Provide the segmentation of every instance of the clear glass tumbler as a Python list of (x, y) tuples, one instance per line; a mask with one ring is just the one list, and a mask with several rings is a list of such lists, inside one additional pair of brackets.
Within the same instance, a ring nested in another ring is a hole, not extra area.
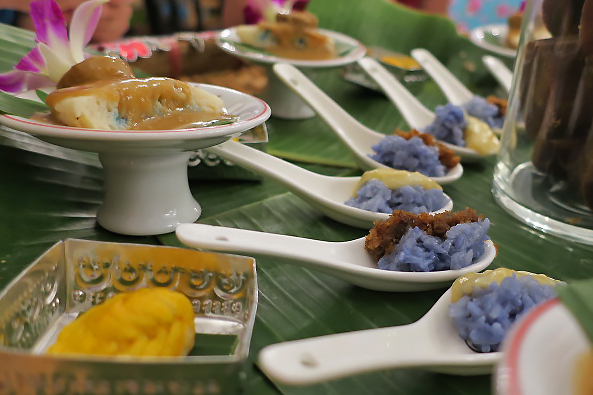
[[(494, 172), (493, 193), (499, 204), (514, 216), (540, 230), (575, 241), (593, 245), (593, 0), (528, 0), (524, 13), (513, 81), (502, 138), (502, 146)], [(548, 38), (542, 38), (541, 28), (548, 31)]]

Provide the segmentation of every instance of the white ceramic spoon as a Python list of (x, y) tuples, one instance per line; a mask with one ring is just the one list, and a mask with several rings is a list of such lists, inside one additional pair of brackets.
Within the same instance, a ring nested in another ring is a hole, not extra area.
[[(435, 114), (429, 110), (421, 103), (399, 82), (395, 76), (375, 60), (368, 57), (364, 57), (357, 62), (381, 88), (390, 100), (399, 110), (410, 127), (418, 130), (422, 130), (434, 121)], [(441, 142), (452, 150), (461, 157), (462, 161), (471, 162), (479, 161), (483, 158), (475, 150), (446, 143)]]
[(419, 48), (411, 51), (412, 56), (432, 78), (440, 88), (450, 103), (459, 106), (463, 105), (472, 99), (475, 95), (466, 87), (435, 57), (428, 51), (420, 48)]
[[(321, 175), (307, 170), (263, 152), (234, 141), (228, 141), (219, 145), (211, 147), (207, 151), (261, 175), (272, 178), (284, 185), (292, 192), (336, 221), (353, 226), (368, 229), (372, 228), (374, 221), (388, 219), (389, 214), (373, 212), (349, 206), (343, 203), (352, 196), (360, 177), (337, 177)], [(452, 211), (453, 203), (450, 197), (444, 194), (448, 200), (446, 206), (434, 212)]]
[(482, 57), (483, 62), (491, 73), (500, 84), (506, 91), (508, 93), (510, 92), (511, 88), (513, 73), (501, 60), (493, 56), (487, 55)]
[(490, 265), (496, 255), (496, 251), (492, 242), (488, 240), (484, 255), (479, 261), (461, 270), (451, 270), (436, 272), (404, 272), (383, 270), (378, 268), (364, 248), (365, 237), (345, 242), (330, 242), (270, 233), (200, 224), (180, 224), (175, 231), (180, 241), (190, 247), (217, 251), (256, 254), (285, 259), (292, 263), (328, 274), (364, 288), (381, 291), (396, 291), (409, 292), (440, 288), (448, 286), (458, 277), (464, 273), (481, 271)]
[(306, 385), (348, 376), (360, 373), (395, 368), (420, 368), (441, 373), (460, 375), (475, 375), (491, 373), (501, 356), (501, 352), (487, 353), (478, 353), (471, 350), (459, 336), (448, 315), (451, 293), (449, 288), (422, 319), (408, 325), (365, 330), (324, 336), (276, 344), (265, 347), (260, 353), (258, 366), (274, 381), (291, 385)]
[[(369, 170), (388, 167), (372, 159), (368, 155), (374, 153), (372, 147), (387, 136), (363, 125), (350, 115), (295, 67), (288, 64), (280, 63), (273, 66), (274, 72), (281, 80), (311, 106), (316, 113), (323, 119), (348, 147), (359, 167), (364, 170)], [(450, 170), (442, 177), (430, 177), (436, 182), (442, 185), (452, 182), (460, 178), (463, 173), (463, 167), (459, 164)]]

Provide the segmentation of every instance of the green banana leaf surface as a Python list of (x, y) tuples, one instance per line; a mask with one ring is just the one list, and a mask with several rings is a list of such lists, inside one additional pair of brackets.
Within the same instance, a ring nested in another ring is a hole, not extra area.
[[(357, 330), (408, 324), (422, 317), (445, 290), (405, 293), (376, 292), (356, 287), (336, 278), (278, 260), (257, 256), (259, 305), (251, 347), (245, 390), (246, 394), (418, 394), (488, 395), (492, 393), (492, 376), (462, 377), (431, 373), (418, 369), (366, 373), (317, 385), (300, 387), (279, 385), (270, 381), (257, 367), (257, 353), (267, 345), (284, 341)], [(173, 234), (149, 237), (122, 236), (106, 231), (96, 224), (95, 216), (102, 199), (102, 170), (96, 154), (71, 150), (51, 145), (22, 132), (1, 128), (0, 136), (0, 288), (4, 287), (26, 266), (58, 240), (68, 238), (182, 246)], [(386, 0), (312, 0), (309, 9), (319, 16), (320, 27), (349, 35), (369, 46), (374, 45), (405, 53), (416, 47), (427, 48), (446, 64), (475, 94), (504, 94), (478, 61), (483, 52), (457, 33), (452, 23), (445, 18), (428, 16), (399, 7)], [(192, 180), (189, 187), (204, 210), (198, 222), (331, 241), (345, 241), (364, 236), (368, 231), (343, 225), (328, 218), (272, 180)], [(460, 180), (443, 188), (453, 200), (455, 210), (471, 207), (492, 220), (491, 237), (498, 247), (498, 255), (492, 266), (539, 272), (564, 281), (593, 277), (592, 247), (571, 243), (536, 231), (513, 219), (497, 205), (491, 194), (492, 174), (495, 158), (480, 163), (464, 165), (465, 173)], [(307, 120), (293, 121), (271, 118), (268, 123), (269, 140), (267, 152), (289, 160), (315, 172), (336, 176), (360, 174), (346, 147), (318, 116)], [(366, 126), (383, 133), (407, 126), (398, 112), (382, 94), (345, 81), (337, 69), (318, 70), (312, 74), (313, 81), (347, 111)], [(0, 24), (0, 71), (8, 71), (34, 44), (34, 34)], [(418, 98), (430, 108), (447, 102), (435, 83), (428, 80), (415, 88)]]

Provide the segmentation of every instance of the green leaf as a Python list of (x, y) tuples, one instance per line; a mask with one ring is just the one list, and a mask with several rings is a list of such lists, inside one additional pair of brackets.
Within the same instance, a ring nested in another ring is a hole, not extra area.
[(196, 333), (193, 347), (187, 355), (194, 356), (221, 355), (232, 355), (234, 352), (239, 340), (236, 335), (220, 334), (212, 334)]
[(576, 281), (566, 286), (558, 287), (557, 291), (558, 297), (561, 301), (564, 304), (577, 320), (590, 342), (593, 342), (593, 279)]
[(40, 102), (45, 103), (48, 95), (49, 94), (41, 90), (36, 89), (38, 90), (35, 90), (37, 97), (42, 101)]
[(31, 117), (34, 113), (44, 112), (49, 110), (49, 107), (43, 103), (17, 97), (2, 91), (0, 91), (0, 113), (5, 114), (9, 114), (27, 118)]

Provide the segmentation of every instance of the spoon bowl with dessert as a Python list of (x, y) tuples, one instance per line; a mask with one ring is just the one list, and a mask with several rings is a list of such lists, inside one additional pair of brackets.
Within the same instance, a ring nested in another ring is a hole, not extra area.
[(487, 235), (489, 221), (477, 215), (474, 210), (467, 209), (456, 213), (448, 212), (437, 214), (422, 213), (418, 214), (397, 210), (385, 221), (377, 221), (366, 237), (343, 242), (331, 242), (256, 231), (199, 224), (180, 224), (176, 230), (176, 235), (183, 244), (194, 248), (237, 253), (257, 254), (282, 259), (287, 262), (328, 274), (360, 287), (379, 291), (400, 292), (410, 292), (447, 287), (462, 274), (482, 271), (491, 264), (496, 254), (496, 248)]
[[(397, 368), (419, 368), (440, 373), (464, 376), (490, 374), (501, 358), (500, 343), (516, 319), (526, 312), (536, 303), (541, 303), (552, 298), (557, 281), (542, 275), (500, 268), (482, 273), (472, 273), (460, 276), (420, 320), (407, 325), (364, 330), (293, 341), (266, 346), (259, 354), (258, 366), (273, 380), (287, 385), (307, 385), (340, 378), (364, 372)], [(515, 306), (520, 306), (520, 314), (504, 305), (503, 301), (511, 298), (503, 294), (511, 289), (515, 291)], [(499, 299), (478, 312), (474, 309), (469, 315), (468, 302), (481, 307), (486, 305), (485, 300)], [(534, 289), (538, 290), (537, 300), (530, 299), (529, 292)], [(488, 313), (498, 307), (500, 311), (493, 320)]]
[(229, 141), (206, 149), (207, 151), (247, 169), (280, 182), (295, 194), (334, 220), (351, 226), (370, 229), (375, 221), (386, 220), (394, 209), (404, 209), (409, 211), (437, 213), (452, 210), (453, 202), (449, 196), (443, 193), (441, 186), (431, 179), (417, 172), (410, 172), (384, 168), (367, 171), (360, 177), (337, 177), (318, 174), (258, 150), (234, 141)]
[(315, 115), (314, 111), (302, 100), (277, 79), (271, 68), (276, 63), (288, 63), (303, 69), (310, 70), (333, 67), (340, 67), (354, 62), (366, 54), (365, 47), (357, 40), (340, 33), (318, 28), (318, 21), (316, 16), (310, 12), (279, 8), (274, 2), (269, 2), (268, 7), (274, 8), (264, 12), (264, 20), (252, 25), (241, 25), (223, 30), (218, 34), (216, 41), (220, 48), (229, 53), (262, 65), (268, 70), (268, 84), (261, 97), (270, 104), (274, 116), (289, 119), (300, 119), (309, 118)]
[(367, 73), (383, 90), (388, 98), (399, 110), (410, 127), (432, 135), (441, 143), (461, 157), (462, 161), (475, 162), (497, 154), (500, 148), (500, 142), (488, 124), (474, 117), (466, 117), (464, 110), (452, 104), (437, 107), (435, 114), (428, 109), (413, 95), (387, 70), (378, 62), (371, 58), (366, 57), (359, 60), (359, 64)]
[[(192, 196), (187, 179), (187, 167), (191, 151), (221, 143), (268, 120), (271, 110), (263, 100), (229, 89), (210, 85), (190, 84), (167, 78), (136, 78), (128, 64), (122, 60), (104, 56), (85, 57), (79, 35), (85, 32), (70, 32), (71, 39), (57, 44), (43, 34), (49, 29), (58, 29), (54, 36), (67, 37), (65, 25), (51, 24), (49, 16), (36, 21), (37, 45), (19, 64), (33, 64), (32, 70), (24, 71), (17, 68), (0, 76), (0, 88), (13, 91), (14, 96), (5, 95), (6, 101), (12, 103), (18, 112), (2, 111), (0, 124), (31, 134), (45, 141), (64, 147), (98, 153), (104, 172), (104, 198), (97, 214), (99, 224), (110, 231), (130, 235), (152, 235), (172, 232), (179, 223), (194, 221), (200, 216), (201, 208)], [(77, 26), (94, 30), (92, 14), (100, 11), (101, 0), (93, 0), (82, 4), (75, 10), (71, 29)], [(44, 110), (27, 116), (20, 111), (34, 105)], [(36, 1), (31, 7), (38, 7), (40, 15), (52, 8)], [(49, 94), (38, 93), (43, 86)]]
[(450, 103), (463, 109), (465, 113), (465, 118), (473, 117), (487, 123), (495, 134), (500, 135), (506, 113), (507, 101), (492, 95), (485, 98), (474, 94), (460, 81), (433, 55), (425, 49), (418, 48), (411, 51), (412, 56), (432, 78), (442, 91)]
[(346, 145), (349, 149), (358, 166), (363, 170), (369, 170), (381, 168), (393, 168), (403, 170), (420, 172), (442, 185), (450, 183), (460, 178), (463, 173), (463, 168), (458, 158), (452, 150), (439, 143), (430, 135), (416, 131), (406, 132), (399, 132), (392, 136), (387, 136), (364, 126), (342, 108), (301, 72), (293, 66), (288, 64), (275, 64), (274, 71), (283, 82), (305, 100), (331, 128)]

